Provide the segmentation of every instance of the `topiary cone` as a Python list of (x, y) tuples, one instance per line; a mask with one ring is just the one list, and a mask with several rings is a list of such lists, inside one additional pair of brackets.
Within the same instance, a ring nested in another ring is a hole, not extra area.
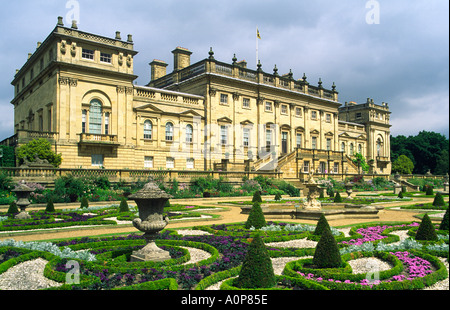
[(259, 229), (265, 226), (266, 226), (266, 221), (262, 210), (259, 202), (255, 202), (251, 210), (246, 223), (245, 222), (245, 227), (246, 229), (250, 229), (252, 227)]
[(416, 233), (416, 235), (415, 240), (436, 241), (438, 240), (437, 234), (433, 224), (432, 223), (427, 213), (423, 216), (423, 217), (422, 221)]
[(264, 243), (259, 235), (256, 235), (253, 239), (249, 247), (242, 266), (239, 276), (234, 283), (234, 285), (240, 288), (270, 288), (276, 285), (277, 282), (270, 257)]
[(445, 204), (444, 198), (443, 197), (441, 193), (439, 192), (437, 192), (435, 196), (434, 200), (432, 204), (434, 206), (444, 206)]
[(337, 268), (341, 266), (342, 262), (338, 246), (336, 241), (332, 234), (330, 229), (324, 229), (321, 237), (316, 247), (313, 259), (313, 264), (318, 268)]
[(316, 235), (320, 235), (320, 237), (325, 229), (330, 229), (329, 223), (328, 223), (324, 214), (322, 213), (319, 219), (314, 232), (313, 234)]
[(447, 209), (444, 216), (439, 228), (441, 230), (449, 230), (449, 209)]

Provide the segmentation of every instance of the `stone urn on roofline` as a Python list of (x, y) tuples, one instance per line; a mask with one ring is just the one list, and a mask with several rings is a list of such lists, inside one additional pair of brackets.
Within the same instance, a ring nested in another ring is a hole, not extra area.
[(131, 258), (131, 262), (153, 261), (161, 261), (171, 259), (169, 252), (158, 247), (155, 242), (159, 232), (167, 226), (169, 222), (169, 218), (163, 215), (163, 209), (168, 199), (173, 197), (160, 189), (153, 181), (145, 185), (141, 190), (132, 195), (128, 196), (129, 199), (135, 201), (138, 207), (139, 213), (139, 218), (134, 219), (133, 222), (134, 227), (143, 232), (147, 244), (141, 249), (132, 253)]

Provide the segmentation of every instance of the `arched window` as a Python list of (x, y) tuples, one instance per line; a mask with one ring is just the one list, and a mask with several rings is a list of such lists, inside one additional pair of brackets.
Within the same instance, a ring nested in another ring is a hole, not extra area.
[(341, 151), (344, 152), (345, 152), (345, 142), (342, 142), (341, 145)]
[(192, 143), (193, 141), (193, 126), (189, 124), (186, 127), (186, 143)]
[(173, 141), (173, 137), (174, 131), (173, 124), (169, 122), (166, 124), (165, 135), (165, 140), (168, 141)]
[(376, 144), (377, 152), (377, 156), (383, 156), (382, 150), (382, 146), (383, 142), (382, 142), (381, 138), (378, 138)]
[(362, 154), (362, 145), (360, 144), (358, 144), (358, 153)]
[(151, 140), (152, 138), (152, 124), (150, 120), (146, 120), (144, 123), (144, 139), (147, 140)]
[(98, 100), (92, 100), (90, 104), (89, 117), (89, 133), (94, 134), (101, 134), (102, 132), (102, 106), (100, 101)]
[(349, 154), (352, 155), (353, 155), (354, 151), (354, 147), (353, 143), (350, 143), (349, 150)]

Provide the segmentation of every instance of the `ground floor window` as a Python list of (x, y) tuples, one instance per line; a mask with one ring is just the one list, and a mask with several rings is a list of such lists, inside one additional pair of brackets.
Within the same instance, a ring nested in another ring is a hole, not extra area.
[(186, 164), (186, 168), (189, 169), (194, 169), (195, 165), (195, 162), (193, 158), (187, 158)]
[(144, 163), (144, 168), (153, 168), (153, 157), (151, 156), (145, 156)]
[(91, 156), (91, 160), (92, 166), (97, 167), (103, 167), (104, 165), (104, 156), (101, 154), (94, 154)]
[(167, 157), (166, 160), (166, 168), (169, 169), (173, 169), (174, 167), (174, 163), (175, 159), (172, 157)]
[(339, 163), (334, 163), (334, 173), (339, 173)]
[(309, 173), (309, 165), (310, 165), (309, 161), (305, 161), (303, 167), (303, 172), (305, 173)]

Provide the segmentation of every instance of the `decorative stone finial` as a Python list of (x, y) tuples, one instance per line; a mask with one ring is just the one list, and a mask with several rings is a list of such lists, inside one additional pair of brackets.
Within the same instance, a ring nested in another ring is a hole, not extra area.
[(132, 43), (133, 43), (133, 39), (131, 34), (128, 34), (127, 42)]
[(120, 31), (116, 31), (116, 34), (115, 39), (117, 40), (121, 40), (121, 35)]
[(63, 27), (64, 25), (63, 21), (63, 17), (59, 16), (58, 19), (57, 27), (58, 26), (59, 26)]
[(276, 65), (277, 64), (274, 65), (273, 74), (274, 76), (278, 76), (278, 69)]
[(261, 67), (262, 69), (262, 65), (260, 61), (261, 60), (258, 60), (257, 69), (258, 72), (262, 71)]
[(209, 59), (213, 60), (214, 58), (214, 53), (212, 47), (210, 47), (210, 50), (208, 54), (209, 54)]
[(232, 59), (232, 63), (234, 66), (237, 62), (236, 54), (235, 53)]
[(74, 29), (78, 29), (77, 22), (78, 21), (74, 20), (73, 19), (71, 28)]
[(320, 77), (319, 80), (318, 85), (319, 89), (322, 89), (323, 88), (322, 83), (322, 81)]

